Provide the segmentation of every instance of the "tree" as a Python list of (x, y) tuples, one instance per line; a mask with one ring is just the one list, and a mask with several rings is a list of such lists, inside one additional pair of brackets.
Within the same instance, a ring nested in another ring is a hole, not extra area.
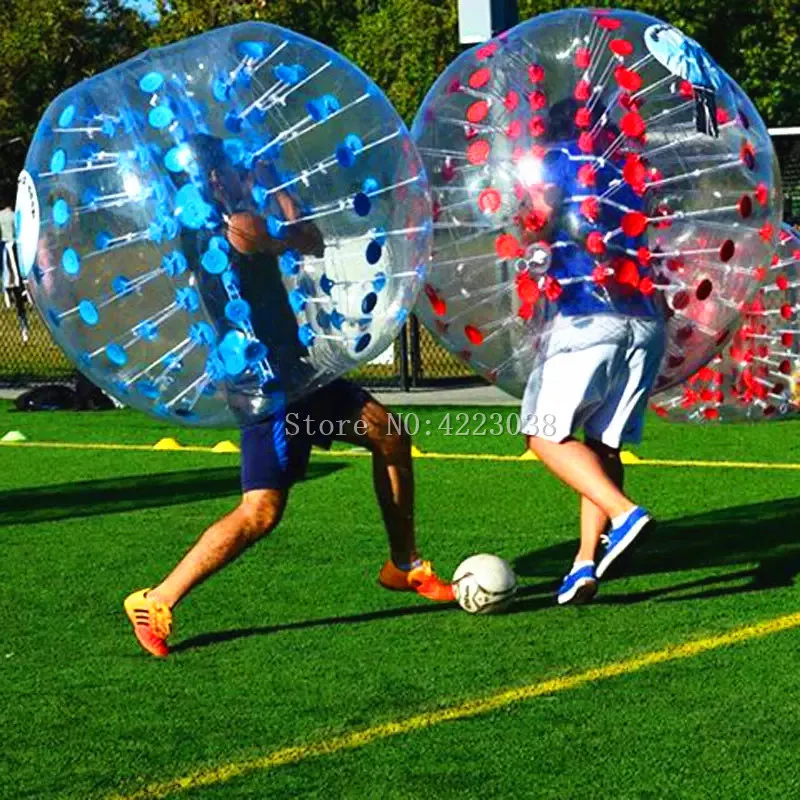
[[(669, 22), (702, 44), (722, 67), (743, 87), (770, 126), (800, 123), (800, 83), (797, 79), (797, 54), (800, 50), (800, 15), (797, 8), (797, 0), (635, 0), (597, 0), (595, 7), (623, 8), (648, 14)], [(519, 0), (522, 19), (566, 7), (586, 5), (580, 0)]]
[(383, 0), (374, 12), (361, 14), (352, 26), (341, 26), (338, 43), (342, 53), (363, 69), (387, 94), (400, 114), (409, 122), (413, 119), (426, 93), (438, 76), (459, 52), (457, 25), (457, 5), (455, 1), (443, 2), (436, 0)]
[(19, 136), (24, 145), (10, 144), (0, 149), (0, 181), (6, 188), (15, 181), (24, 161), (25, 151), (35, 128), (45, 109), (59, 93), (85, 78), (135, 54), (142, 49), (148, 32), (147, 25), (138, 14), (124, 7), (120, 0), (5, 0), (3, 24), (0, 28), (0, 145)]

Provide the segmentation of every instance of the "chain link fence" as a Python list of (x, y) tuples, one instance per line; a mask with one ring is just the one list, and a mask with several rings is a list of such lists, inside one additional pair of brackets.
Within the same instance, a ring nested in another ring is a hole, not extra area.
[[(380, 358), (356, 371), (351, 377), (365, 385), (376, 388), (407, 390), (420, 387), (483, 382), (466, 365), (436, 343), (431, 334), (412, 315), (392, 348)], [(24, 307), (27, 324), (26, 330), (14, 300), (4, 292), (0, 305), (0, 386), (17, 386), (35, 383), (68, 381), (74, 377), (74, 369), (54, 343), (35, 309), (25, 296)], [(781, 165), (785, 198), (785, 218), (789, 223), (800, 224), (800, 129), (774, 131), (773, 139)]]
[(781, 167), (782, 180), (785, 199), (785, 218), (787, 222), (796, 225), (800, 224), (800, 128), (773, 131), (773, 141)]

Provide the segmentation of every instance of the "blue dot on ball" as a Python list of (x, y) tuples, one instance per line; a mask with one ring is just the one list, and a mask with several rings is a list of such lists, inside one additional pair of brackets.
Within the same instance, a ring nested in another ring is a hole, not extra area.
[(80, 271), (81, 262), (79, 254), (72, 248), (66, 248), (62, 254), (61, 263), (63, 270), (72, 277), (77, 276)]
[(319, 281), (319, 286), (322, 291), (330, 296), (333, 288), (335, 286), (335, 282), (325, 274), (323, 273)]
[(210, 274), (215, 275), (222, 273), (228, 267), (229, 261), (227, 254), (223, 250), (212, 247), (204, 253), (201, 259), (201, 264), (204, 270)]
[(369, 292), (362, 300), (361, 307), (362, 313), (366, 314), (370, 314), (374, 309), (377, 303), (377, 294), (373, 292)]
[(278, 259), (279, 268), (282, 274), (289, 276), (295, 275), (299, 272), (302, 261), (302, 254), (296, 250), (286, 250)]
[(93, 326), (97, 324), (99, 320), (99, 312), (92, 300), (84, 299), (78, 303), (78, 312), (81, 319), (86, 325)]
[(165, 256), (162, 261), (162, 267), (165, 273), (171, 277), (177, 277), (184, 273), (188, 267), (188, 262), (184, 255), (179, 251), (175, 251)]
[(50, 170), (54, 173), (60, 173), (65, 168), (67, 159), (65, 149), (60, 148), (53, 152), (50, 162)]
[(368, 177), (363, 181), (362, 188), (363, 192), (368, 195), (376, 192), (380, 190), (380, 185), (378, 181), (373, 177)]
[(59, 313), (54, 309), (51, 308), (46, 310), (45, 315), (53, 327), (56, 328), (60, 327), (61, 321), (61, 317)]
[(199, 295), (197, 291), (190, 287), (184, 287), (177, 290), (175, 294), (175, 301), (179, 307), (188, 312), (192, 313), (198, 310), (199, 306)]
[(243, 299), (237, 298), (228, 302), (225, 307), (225, 316), (232, 324), (240, 324), (250, 319), (251, 313), (251, 308), (249, 303)]
[(165, 105), (158, 105), (150, 110), (148, 114), (148, 121), (151, 126), (158, 130), (165, 128), (171, 124), (175, 117), (174, 113), (170, 107)]
[(267, 49), (266, 43), (251, 41), (245, 41), (237, 43), (236, 50), (237, 54), (242, 58), (247, 58), (257, 60), (262, 59), (266, 53)]
[(345, 145), (340, 145), (336, 147), (335, 156), (339, 165), (345, 168), (352, 167), (356, 160), (355, 155), (351, 149)]
[(58, 118), (58, 126), (61, 128), (65, 128), (72, 124), (75, 117), (76, 111), (74, 104), (70, 104), (62, 110)]
[(381, 259), (383, 250), (381, 246), (377, 241), (373, 240), (369, 244), (366, 249), (366, 253), (365, 254), (367, 262), (371, 265), (377, 264)]
[(268, 349), (259, 339), (252, 339), (247, 344), (244, 351), (245, 358), (249, 365), (254, 365), (262, 361), (267, 357)]
[(386, 244), (387, 238), (387, 233), (384, 227), (377, 227), (372, 230), (372, 234), (375, 241), (382, 247)]
[(293, 289), (289, 294), (288, 298), (291, 307), (295, 314), (302, 312), (305, 308), (307, 303), (307, 297), (300, 289)]
[(231, 90), (231, 86), (227, 81), (222, 78), (215, 78), (212, 82), (212, 94), (217, 102), (224, 102), (230, 96)]
[(111, 382), (112, 389), (114, 394), (120, 396), (127, 396), (130, 390), (127, 382), (123, 379), (117, 378)]
[(191, 184), (186, 184), (175, 194), (175, 205), (178, 221), (186, 227), (195, 230), (199, 229), (204, 225), (211, 215), (212, 209), (204, 200), (198, 188)]
[(156, 399), (160, 394), (159, 388), (153, 380), (147, 379), (142, 379), (136, 383), (135, 388), (140, 394), (149, 399)]
[(211, 379), (216, 381), (223, 380), (226, 376), (225, 368), (218, 350), (210, 355), (206, 361), (205, 368), (205, 372)]
[(369, 333), (365, 333), (357, 338), (355, 344), (354, 348), (356, 353), (360, 353), (370, 344), (371, 340), (371, 336)]
[(229, 111), (224, 118), (224, 125), (227, 130), (233, 133), (238, 133), (242, 130), (243, 120), (239, 113), (235, 111)]
[(153, 341), (158, 338), (158, 326), (151, 321), (145, 320), (136, 325), (133, 329), (133, 334), (143, 341)]
[(378, 292), (382, 291), (385, 287), (387, 283), (387, 275), (383, 272), (377, 272), (372, 282), (372, 286), (375, 291)]
[(338, 310), (334, 309), (331, 313), (330, 318), (331, 325), (338, 330), (341, 330), (346, 318)]
[(152, 71), (144, 75), (139, 81), (139, 88), (146, 93), (153, 93), (160, 89), (164, 82), (164, 79), (160, 72)]
[(259, 208), (263, 208), (269, 198), (269, 193), (266, 188), (258, 184), (254, 184), (251, 190), (251, 195), (254, 201)]
[(356, 213), (361, 217), (366, 217), (370, 213), (372, 204), (370, 198), (364, 192), (358, 192), (353, 199), (353, 206)]
[(225, 372), (230, 376), (234, 377), (242, 373), (247, 366), (246, 359), (244, 353), (247, 343), (247, 338), (242, 332), (238, 331), (229, 331), (223, 338), (218, 347), (218, 353), (222, 360)]
[(115, 366), (122, 367), (127, 363), (128, 359), (127, 353), (123, 347), (116, 343), (112, 343), (106, 346), (105, 351), (107, 357)]
[(110, 244), (112, 240), (112, 237), (110, 233), (106, 231), (101, 231), (96, 235), (95, 240), (95, 245), (98, 250), (103, 250), (107, 248)]
[(60, 198), (55, 201), (52, 211), (54, 223), (58, 226), (63, 226), (69, 221), (71, 214), (71, 210), (66, 200)]
[(170, 172), (177, 173), (184, 171), (192, 164), (193, 158), (193, 154), (191, 148), (185, 144), (180, 144), (170, 149), (166, 154), (164, 158), (164, 164)]
[(119, 275), (114, 277), (111, 284), (113, 292), (118, 295), (126, 293), (130, 290), (131, 281), (125, 275)]
[(285, 223), (275, 216), (274, 215), (270, 215), (267, 220), (267, 228), (269, 235), (273, 238), (282, 239), (286, 236), (284, 231)]
[(316, 337), (314, 330), (310, 324), (304, 324), (299, 328), (298, 335), (300, 341), (306, 348), (312, 345)]
[(243, 140), (236, 138), (228, 138), (223, 143), (223, 149), (228, 158), (233, 165), (237, 165), (241, 163), (245, 154), (245, 146)]
[(213, 345), (216, 341), (216, 335), (212, 326), (206, 322), (198, 322), (192, 324), (189, 329), (189, 338), (196, 344), (207, 346)]

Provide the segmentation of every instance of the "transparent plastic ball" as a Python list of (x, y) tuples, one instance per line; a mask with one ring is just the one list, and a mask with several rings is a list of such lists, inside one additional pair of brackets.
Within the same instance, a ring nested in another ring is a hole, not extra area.
[(427, 178), (405, 125), (376, 85), (349, 61), (319, 43), (276, 26), (246, 22), (148, 52), (68, 89), (51, 104), (37, 128), (19, 184), (17, 212), (22, 258), (33, 298), (54, 338), (81, 371), (123, 403), (189, 425), (247, 424), (310, 392), (377, 355), (392, 342), (412, 306), (431, 254), (431, 214)]
[(745, 307), (740, 326), (720, 354), (681, 385), (672, 388), (654, 398), (652, 407), (661, 417), (678, 422), (718, 422), (771, 420), (800, 415), (800, 233), (785, 224), (780, 232), (780, 243), (769, 267), (761, 272), (762, 283), (755, 297)]
[(781, 218), (779, 168), (767, 129), (749, 99), (698, 44), (665, 23), (637, 12), (576, 10), (543, 14), (460, 56), (440, 76), (426, 98), (411, 128), (431, 180), (434, 204), (434, 257), (418, 306), (419, 315), (439, 340), (482, 375), (520, 397), (556, 316), (592, 315), (601, 338), (603, 313), (666, 318), (668, 344), (657, 386), (675, 385), (709, 361), (737, 323), (741, 308), (756, 292), (758, 268), (770, 263)]

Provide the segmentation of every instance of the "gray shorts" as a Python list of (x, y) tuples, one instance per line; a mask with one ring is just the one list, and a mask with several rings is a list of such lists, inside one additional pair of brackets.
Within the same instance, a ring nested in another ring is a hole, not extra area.
[(560, 443), (583, 428), (587, 435), (613, 448), (619, 448), (623, 442), (632, 443), (640, 442), (648, 398), (657, 377), (665, 348), (665, 327), (663, 321), (610, 314), (594, 314), (582, 316), (556, 318), (549, 334), (542, 361), (529, 377), (522, 403), (521, 420), (523, 433)]

